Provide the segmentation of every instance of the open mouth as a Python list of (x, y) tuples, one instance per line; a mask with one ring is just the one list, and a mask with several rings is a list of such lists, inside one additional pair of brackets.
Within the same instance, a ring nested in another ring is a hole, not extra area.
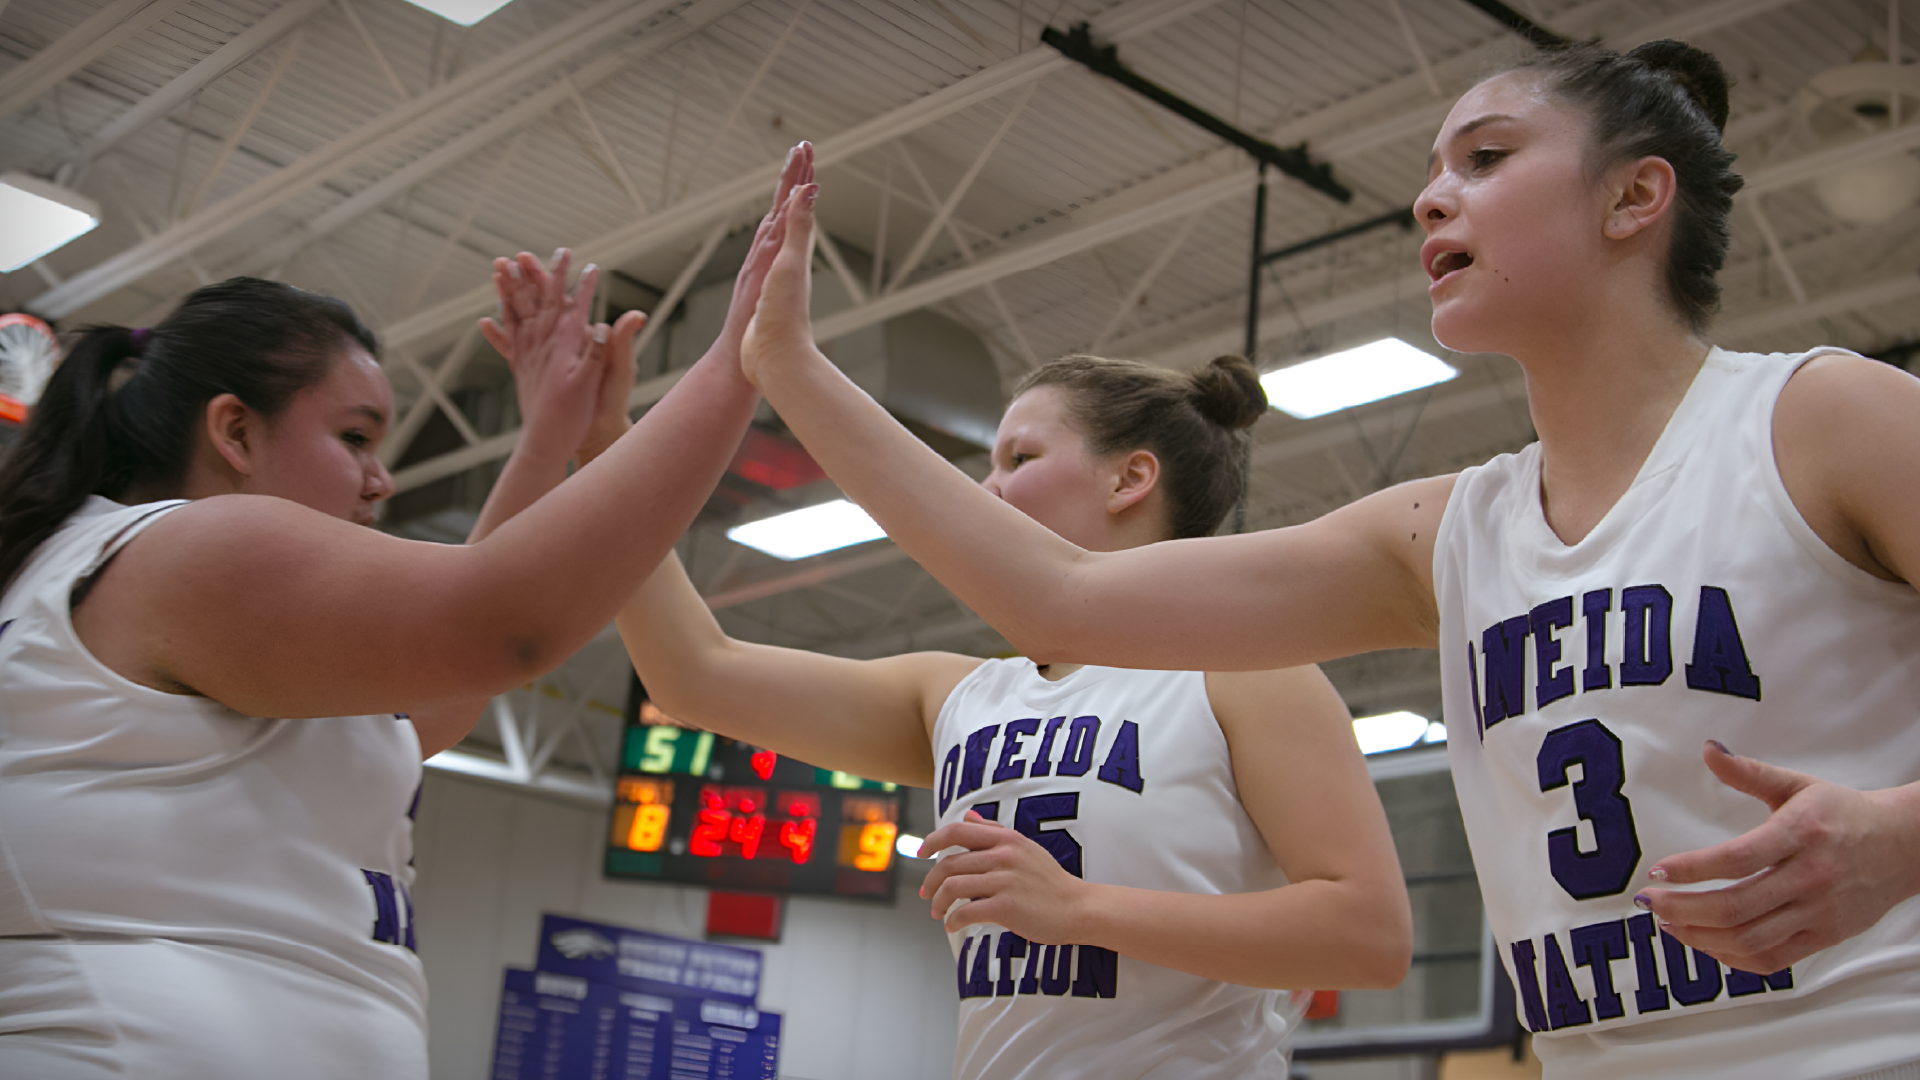
[(1433, 257), (1428, 267), (1431, 278), (1437, 282), (1452, 273), (1470, 266), (1474, 261), (1472, 256), (1464, 251), (1441, 251)]

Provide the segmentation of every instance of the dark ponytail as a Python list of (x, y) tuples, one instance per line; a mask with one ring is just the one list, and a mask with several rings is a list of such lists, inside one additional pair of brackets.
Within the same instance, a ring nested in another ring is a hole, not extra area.
[(1221, 356), (1194, 373), (1180, 373), (1132, 361), (1077, 355), (1056, 359), (1028, 375), (1015, 389), (1015, 396), (1037, 387), (1056, 386), (1067, 392), (1069, 417), (1084, 436), (1087, 450), (1096, 456), (1145, 449), (1157, 456), (1174, 539), (1211, 535), (1237, 503), (1243, 491), (1248, 429), (1267, 412), (1267, 399), (1252, 364), (1238, 356)]
[(195, 290), (169, 318), (149, 331), (97, 325), (80, 332), (58, 364), (0, 468), (0, 587), (9, 584), (30, 555), (94, 494), (117, 499), (136, 484), (148, 490), (175, 491), (185, 478), (207, 401), (229, 392), (262, 416), (276, 417), (298, 391), (323, 379), (344, 348), (354, 343), (377, 355), (377, 340), (344, 302), (275, 282), (237, 278)]
[(1541, 53), (1519, 64), (1517, 69), (1541, 72), (1547, 90), (1587, 114), (1590, 123), (1589, 168), (1596, 175), (1619, 163), (1650, 156), (1664, 159), (1673, 167), (1678, 185), (1666, 273), (1668, 296), (1676, 311), (1695, 333), (1702, 331), (1719, 306), (1721, 291), (1716, 277), (1724, 263), (1730, 240), (1728, 220), (1742, 178), (1732, 171), (1734, 157), (1720, 141), (1729, 112), (1727, 74), (1713, 55), (1680, 41), (1662, 40), (1646, 43), (1623, 55), (1590, 45)]

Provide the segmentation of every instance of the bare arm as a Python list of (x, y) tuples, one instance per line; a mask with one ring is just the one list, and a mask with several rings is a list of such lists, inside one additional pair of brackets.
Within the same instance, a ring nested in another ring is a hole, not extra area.
[(1395, 986), (1405, 977), (1411, 954), (1411, 918), (1405, 886), (1381, 806), (1354, 741), (1346, 708), (1317, 669), (1208, 675), (1209, 696), (1229, 742), (1240, 799), (1291, 883), (1275, 890), (1241, 894), (1188, 894), (1092, 883), (1070, 876), (1036, 843), (1000, 826), (978, 821), (946, 827), (927, 838), (927, 850), (960, 843), (975, 850), (942, 858), (924, 888), (938, 914), (960, 897), (973, 898), (948, 918), (949, 928), (991, 921), (1042, 944), (1085, 943), (1207, 978), (1261, 987), (1331, 989)]
[(864, 661), (737, 641), (726, 635), (692, 585), (676, 557), (670, 555), (615, 620), (635, 668), (653, 701), (675, 718), (815, 764), (910, 786), (933, 786), (930, 728), (949, 692), (982, 661), (957, 654), (921, 653)]
[[(1678, 939), (1741, 970), (1770, 973), (1871, 928), (1896, 904), (1920, 894), (1920, 782), (1877, 791), (1859, 791), (1707, 745), (1704, 764), (1722, 783), (1766, 803), (1772, 813), (1764, 824), (1720, 845), (1663, 859), (1653, 880), (1681, 884), (1733, 879), (1737, 884), (1700, 893), (1648, 888), (1641, 895)], [(1887, 581), (1913, 583), (1920, 572), (1920, 391), (1920, 379), (1875, 361), (1833, 357), (1813, 360), (1789, 381), (1775, 408), (1772, 442), (1781, 477), (1800, 514), (1829, 547), (1861, 570)], [(1887, 719), (1911, 725), (1914, 715)]]
[[(705, 499), (737, 446), (758, 399), (728, 355), (709, 353), (630, 431), (575, 478), (540, 499), (537, 511), (504, 523), (477, 545), (453, 547), (396, 540), (272, 497), (222, 496), (180, 508), (129, 544), (87, 605), (93, 616), (134, 628), (143, 682), (202, 693), (246, 714), (295, 717), (417, 710), (494, 695), (554, 666), (587, 642), (656, 566)], [(765, 224), (748, 262), (770, 258), (785, 222), (783, 216)]]
[(1436, 478), (1388, 489), (1308, 525), (1243, 536), (1173, 541), (1108, 554), (1084, 551), (987, 493), (916, 440), (814, 348), (807, 310), (810, 208), (801, 208), (771, 274), (743, 352), (743, 367), (841, 488), (878, 519), (895, 541), (1026, 654), (1057, 660), (1150, 668), (1261, 669), (1290, 666), (1373, 649), (1435, 645), (1437, 617), (1431, 582), (1432, 542), (1453, 478)]
[[(482, 318), (480, 330), (511, 366), (522, 422), (522, 434), (494, 484), (466, 541), (478, 544), (500, 524), (522, 512), (566, 478), (569, 461), (585, 437), (588, 420), (581, 407), (617, 397), (622, 421), (627, 391), (634, 379), (629, 347), (645, 319), (644, 313), (626, 311), (613, 326), (585, 326), (597, 282), (598, 267), (587, 266), (571, 293), (564, 288), (572, 252), (560, 248), (550, 268), (528, 253), (495, 260), (493, 280), (500, 299), (500, 319)], [(490, 699), (432, 706), (410, 714), (426, 759), (455, 745), (469, 733)], [(547, 377), (568, 374), (556, 351), (587, 351), (589, 368), (603, 373), (596, 386), (592, 381)]]

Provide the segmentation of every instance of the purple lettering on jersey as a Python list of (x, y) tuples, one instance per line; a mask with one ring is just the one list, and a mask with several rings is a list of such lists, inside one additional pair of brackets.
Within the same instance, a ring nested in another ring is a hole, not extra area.
[(1035, 734), (1041, 722), (1040, 718), (1033, 717), (1015, 720), (1005, 725), (1001, 755), (992, 776), (992, 783), (996, 784), (1019, 779), (1025, 776), (1028, 764), (1025, 759), (1016, 757), (1022, 750), (1022, 737)]
[(955, 789), (958, 773), (960, 746), (957, 744), (949, 749), (942, 763), (938, 794), (939, 813), (945, 814), (955, 795)]
[(1480, 742), (1484, 745), (1486, 726), (1482, 703), (1481, 687), (1476, 660), (1476, 648), (1470, 639), (1466, 642), (1468, 675), (1468, 683), (1471, 694), (1472, 709)]
[(1672, 673), (1671, 633), (1672, 596), (1664, 586), (1655, 584), (1630, 587), (1622, 590), (1622, 608), (1625, 618), (1624, 654), (1621, 666), (1621, 686), (1661, 685)]
[(1072, 996), (1113, 999), (1117, 993), (1117, 953), (1111, 950), (1089, 945), (1079, 945), (1076, 949), (1078, 956), (1078, 972), (1072, 988)]
[(1635, 1007), (1638, 1014), (1667, 1010), (1670, 1006), (1669, 994), (1659, 975), (1657, 952), (1654, 942), (1657, 933), (1653, 916), (1649, 914), (1640, 914), (1624, 921), (1630, 940), (1637, 978), (1637, 988), (1635, 992)]
[(999, 962), (999, 977), (995, 985), (995, 993), (1000, 996), (1013, 996), (1016, 991), (1013, 976), (1013, 960), (1027, 957), (1029, 944), (1027, 940), (1010, 931), (999, 934), (996, 949), (996, 955)]
[(983, 936), (978, 939), (979, 944), (974, 953), (974, 959), (971, 974), (962, 997), (991, 997), (993, 993), (993, 983), (990, 977), (989, 967), (992, 953), (992, 936)]
[(1484, 631), (1482, 641), (1485, 689), (1483, 710), (1484, 728), (1490, 729), (1505, 719), (1522, 715), (1525, 711), (1525, 677), (1524, 666), (1526, 645), (1531, 629), (1530, 616), (1522, 615), (1492, 625)]
[(1097, 772), (1098, 779), (1132, 791), (1137, 794), (1143, 792), (1143, 779), (1140, 771), (1137, 724), (1132, 721), (1123, 721), (1105, 761)]
[(1570, 627), (1573, 620), (1571, 595), (1549, 601), (1533, 608), (1529, 615), (1536, 665), (1536, 679), (1535, 690), (1536, 708), (1542, 708), (1555, 701), (1575, 693), (1573, 669), (1569, 667), (1556, 671), (1562, 656), (1562, 644), (1554, 635), (1555, 630)]
[[(1662, 932), (1660, 937), (1666, 962), (1666, 970), (1673, 998), (1685, 1007), (1708, 1003), (1719, 997), (1722, 989), (1722, 976), (1719, 963), (1705, 952), (1689, 949), (1672, 936)], [(1688, 952), (1693, 960), (1694, 973), (1689, 973)]]
[(1625, 1014), (1624, 1003), (1616, 990), (1612, 975), (1611, 963), (1629, 957), (1625, 923), (1618, 919), (1574, 928), (1569, 935), (1575, 965), (1589, 968), (1595, 990), (1593, 1001), (1594, 1015), (1601, 1020), (1618, 1018)]
[(1091, 769), (1095, 743), (1101, 722), (1099, 717), (1090, 715), (1073, 718), (1061, 759), (1056, 768), (1057, 776), (1083, 776)]
[(1550, 1031), (1541, 1002), (1535, 959), (1535, 946), (1532, 939), (1512, 942), (1509, 947), (1512, 960), (1518, 995), (1522, 1004), (1525, 1022), (1530, 1032)]
[(1544, 939), (1546, 1009), (1548, 1021), (1555, 1030), (1592, 1023), (1592, 1016), (1587, 1004), (1580, 996), (1573, 983), (1566, 959), (1556, 935), (1548, 934)]
[(1050, 756), (1055, 736), (1067, 718), (1061, 716), (1049, 719), (1034, 757), (1029, 776), (1036, 777), (1051, 775), (1052, 767)]
[(969, 937), (962, 941), (960, 950), (956, 960), (956, 981), (958, 996), (962, 999), (969, 997), (968, 963), (973, 949), (977, 941), (984, 940), (979, 938)]
[(965, 755), (957, 796), (964, 796), (981, 788), (984, 784), (986, 764), (995, 737), (1001, 728), (998, 724), (983, 727), (969, 734), (965, 742)]
[(1700, 591), (1692, 661), (1685, 666), (1686, 683), (1691, 688), (1757, 700), (1761, 700), (1761, 682), (1752, 670), (1726, 590), (1711, 586), (1703, 586)]
[(1589, 691), (1612, 687), (1611, 671), (1605, 659), (1607, 636), (1607, 615), (1612, 609), (1612, 588), (1586, 592), (1581, 599), (1585, 626), (1587, 662), (1582, 674), (1582, 691)]
[(1039, 971), (1039, 988), (1042, 994), (1050, 996), (1060, 996), (1066, 994), (1071, 984), (1072, 960), (1075, 947), (1071, 945), (1046, 945), (1041, 947), (1038, 959)]

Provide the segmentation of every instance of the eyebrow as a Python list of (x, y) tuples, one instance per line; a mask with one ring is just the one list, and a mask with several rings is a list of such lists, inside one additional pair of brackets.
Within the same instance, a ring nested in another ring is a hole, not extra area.
[(350, 406), (348, 411), (365, 417), (373, 423), (384, 425), (388, 419), (385, 413), (374, 407), (365, 405)]
[[(1476, 118), (1460, 126), (1453, 134), (1451, 138), (1456, 140), (1471, 134), (1484, 127), (1500, 121), (1512, 121), (1518, 118), (1508, 114), (1488, 114)], [(1437, 152), (1430, 152), (1427, 165), (1430, 174), (1437, 157)]]

